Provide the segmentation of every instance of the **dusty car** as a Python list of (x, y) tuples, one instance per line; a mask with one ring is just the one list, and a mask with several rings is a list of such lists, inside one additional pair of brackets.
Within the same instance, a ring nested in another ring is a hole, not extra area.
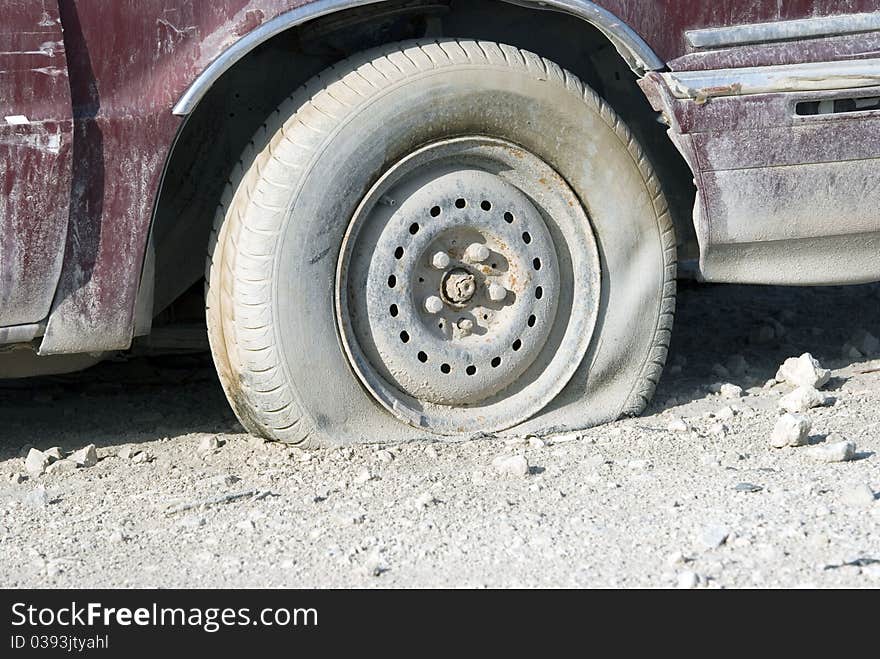
[(210, 3), (179, 0), (0, 0), (0, 378), (77, 370), (147, 339), (173, 335), (183, 303), (204, 286), (207, 333), (221, 383), (241, 423), (255, 435), (307, 445), (439, 435), (572, 430), (638, 413), (647, 405), (663, 369), (673, 321), (678, 268), (702, 281), (798, 285), (880, 281), (880, 4), (875, 0), (734, 0), (726, 3), (671, 0), (225, 0)]

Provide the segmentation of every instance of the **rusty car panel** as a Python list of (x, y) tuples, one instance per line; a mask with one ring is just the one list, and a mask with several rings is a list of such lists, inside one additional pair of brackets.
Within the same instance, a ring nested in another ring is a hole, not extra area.
[(0, 24), (0, 326), (31, 326), (20, 330), (25, 336), (37, 332), (36, 324), (47, 316), (61, 267), (68, 216), (68, 200), (71, 183), (72, 127), (66, 57), (57, 5), (54, 1), (15, 0), (9, 3)]

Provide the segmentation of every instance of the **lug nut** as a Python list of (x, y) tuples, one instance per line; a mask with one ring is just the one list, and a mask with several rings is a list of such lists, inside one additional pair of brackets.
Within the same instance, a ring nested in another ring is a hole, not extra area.
[(488, 291), (489, 297), (492, 301), (496, 302), (500, 302), (506, 299), (507, 295), (507, 291), (505, 287), (497, 283), (493, 283), (489, 285)]
[(444, 252), (437, 252), (432, 258), (432, 263), (434, 267), (439, 270), (443, 270), (447, 268), (450, 264), (451, 260), (448, 254)]
[(436, 296), (429, 296), (425, 301), (425, 309), (431, 314), (436, 314), (443, 310), (444, 304), (440, 297)]
[(490, 255), (490, 250), (484, 245), (475, 242), (468, 247), (465, 253), (465, 258), (471, 262), (476, 263), (481, 263), (487, 260)]

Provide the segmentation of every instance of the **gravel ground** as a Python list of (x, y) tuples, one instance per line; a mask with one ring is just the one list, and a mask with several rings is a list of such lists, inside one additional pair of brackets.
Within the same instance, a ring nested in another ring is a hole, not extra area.
[[(511, 586), (642, 587), (880, 587), (880, 430), (880, 364), (877, 347), (859, 329), (880, 336), (880, 287), (790, 289), (683, 284), (672, 355), (654, 404), (642, 418), (625, 420), (573, 436), (481, 440), (459, 444), (419, 442), (394, 446), (374, 445), (309, 453), (248, 438), (231, 416), (206, 356), (142, 359), (101, 365), (83, 374), (0, 385), (0, 587), (360, 587)], [(771, 448), (779, 400), (794, 389), (787, 383), (764, 386), (784, 360), (808, 351), (833, 372), (819, 397), (826, 405), (806, 411), (811, 423), (805, 446)], [(98, 464), (78, 468), (68, 460), (43, 475), (28, 475), (21, 448), (76, 450), (95, 444)], [(856, 442), (855, 454), (846, 462), (822, 462), (815, 449), (846, 440)]]

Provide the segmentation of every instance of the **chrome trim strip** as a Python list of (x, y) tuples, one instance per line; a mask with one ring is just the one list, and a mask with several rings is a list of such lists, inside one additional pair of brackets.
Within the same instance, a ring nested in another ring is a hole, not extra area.
[[(377, 3), (384, 0), (317, 0), (279, 16), (252, 31), (239, 40), (208, 65), (178, 100), (172, 111), (174, 115), (185, 116), (192, 112), (198, 103), (216, 81), (231, 67), (257, 46), (284, 31), (315, 19), (346, 9), (350, 9)], [(638, 34), (608, 11), (587, 0), (503, 0), (514, 4), (539, 9), (560, 11), (580, 18), (593, 25), (611, 39), (633, 69), (638, 71), (657, 70), (664, 68), (664, 63)]]
[(675, 98), (703, 101), (716, 97), (749, 95), (769, 93), (841, 90), (880, 86), (880, 58), (832, 62), (687, 72), (660, 73)]
[(768, 43), (799, 39), (846, 35), (880, 30), (880, 11), (866, 13), (804, 19), (694, 30), (686, 32), (685, 36), (690, 46), (699, 49), (704, 48), (708, 49), (751, 44)]
[(19, 343), (27, 343), (40, 336), (42, 336), (46, 326), (46, 321), (31, 324), (12, 326), (0, 327), (0, 345), (14, 344)]

